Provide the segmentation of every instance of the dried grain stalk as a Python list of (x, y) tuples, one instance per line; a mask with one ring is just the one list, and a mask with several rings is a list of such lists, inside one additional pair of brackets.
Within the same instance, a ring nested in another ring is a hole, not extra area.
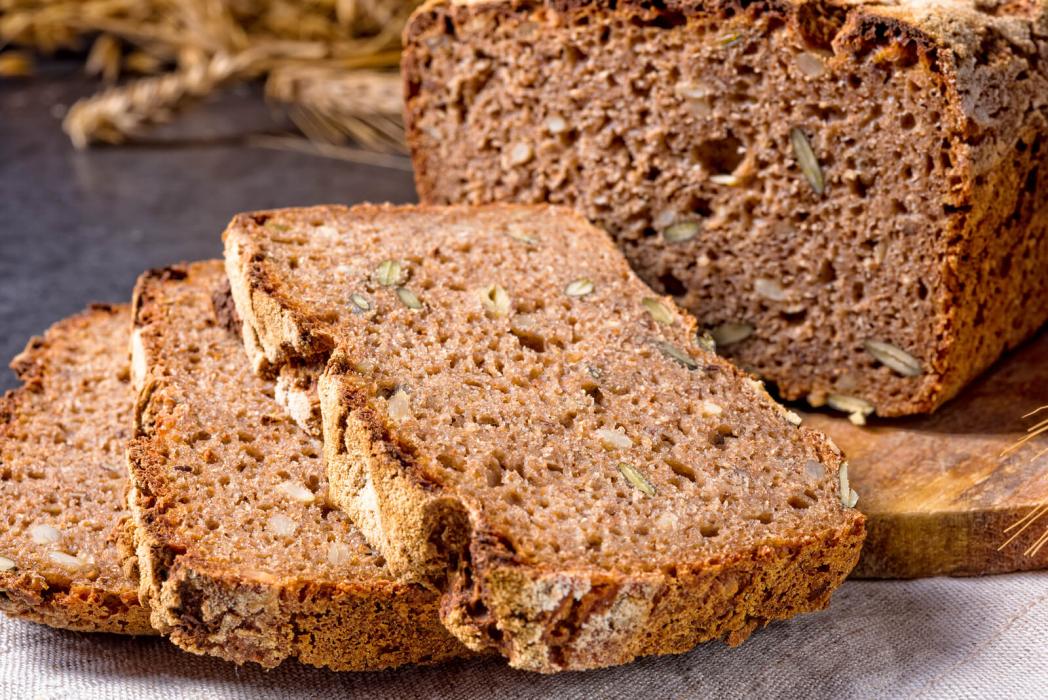
[(297, 105), (292, 115), (296, 122), (337, 144), (347, 139), (385, 150), (402, 149), (399, 96), (392, 97), (393, 78), (372, 71), (357, 78), (356, 71), (395, 66), (399, 58), (399, 36), (416, 0), (91, 0), (0, 0), (0, 42), (31, 46), (41, 52), (83, 47), (88, 38), (94, 39), (86, 69), (110, 82), (126, 72), (150, 75), (81, 100), (71, 108), (63, 125), (78, 148), (95, 141), (118, 142), (142, 132), (150, 124), (165, 121), (177, 110), (229, 84), (266, 75), (271, 78), (266, 90), (270, 98)]
[[(1048, 503), (1043, 503), (1034, 507), (1022, 518), (1005, 529), (1005, 533), (1013, 533), (998, 547), (998, 551), (1002, 550), (1013, 542), (1042, 518), (1048, 514)], [(1048, 433), (1048, 418), (1043, 418), (1027, 429), (1026, 434), (1004, 450), (1000, 456), (1004, 457), (1016, 451), (1037, 438)], [(1023, 553), (1027, 556), (1036, 556), (1040, 550), (1048, 544), (1048, 528), (1045, 529)], [(1031, 464), (1048, 453), (1048, 446), (1037, 451), (1029, 460)], [(1022, 417), (1029, 418), (1048, 410), (1048, 405), (1037, 408)]]

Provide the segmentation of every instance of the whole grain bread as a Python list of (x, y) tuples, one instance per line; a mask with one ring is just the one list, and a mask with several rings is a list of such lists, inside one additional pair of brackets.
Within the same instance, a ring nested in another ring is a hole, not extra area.
[(601, 3), (581, 0), (463, 2), (435, 0), (418, 11), (405, 33), (406, 134), (413, 154), (418, 194), (424, 203), (547, 202), (572, 205), (610, 232), (643, 279), (693, 312), (726, 355), (777, 384), (781, 396), (845, 410), (859, 421), (871, 411), (890, 416), (931, 411), (1048, 319), (1048, 4), (1043, 0), (758, 0)]
[(759, 625), (823, 606), (857, 560), (865, 529), (862, 515), (841, 503), (855, 504), (838, 450), (822, 435), (799, 426), (799, 418), (772, 401), (759, 383), (699, 345), (694, 320), (641, 283), (606, 235), (569, 210), (543, 206), (435, 207), (358, 206), (271, 211), (236, 216), (224, 234), (228, 277), (258, 369), (273, 373), (288, 365), (320, 367), (319, 392), (331, 496), (354, 520), (397, 573), (441, 588), (443, 623), (474, 650), (499, 650), (516, 667), (546, 672), (623, 663), (639, 655), (680, 652), (717, 637), (737, 644)]
[(124, 444), (130, 432), (133, 400), (126, 347), (131, 315), (127, 306), (97, 305), (55, 324), (42, 336), (33, 338), (10, 365), (24, 385), (0, 398), (0, 493), (5, 515), (0, 521), (0, 611), (56, 627), (89, 632), (153, 634), (148, 615), (137, 599), (137, 576), (131, 551), (125, 497)]
[(416, 585), (397, 583), (348, 518), (329, 505), (319, 442), (298, 430), (275, 403), (273, 385), (252, 375), (221, 291), (224, 280), (221, 261), (213, 261), (152, 271), (139, 278), (133, 304), (132, 375), (140, 392), (134, 416), (135, 436), (129, 444), (130, 500), (141, 567), (141, 599), (151, 607), (153, 624), (181, 648), (241, 663), (251, 661), (270, 668), (290, 656), (308, 664), (340, 670), (378, 669), (409, 663), (430, 663), (470, 653), (439, 624), (437, 595)]

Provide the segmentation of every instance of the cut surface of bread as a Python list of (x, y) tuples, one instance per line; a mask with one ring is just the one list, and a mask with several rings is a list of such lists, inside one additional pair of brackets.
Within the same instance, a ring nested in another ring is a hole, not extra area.
[(82, 313), (60, 321), (41, 336), (33, 338), (10, 365), (24, 384), (0, 398), (0, 486), (5, 516), (0, 522), (0, 611), (56, 627), (88, 632), (152, 634), (147, 611), (138, 604), (136, 574), (129, 540), (125, 492), (124, 444), (130, 433), (133, 401), (127, 349), (130, 314), (128, 306), (95, 305)]
[(640, 282), (606, 235), (569, 210), (543, 206), (437, 207), (358, 206), (260, 212), (236, 216), (225, 233), (226, 262), (233, 296), (262, 369), (278, 372), (284, 365), (326, 367), (318, 382), (331, 495), (384, 554), (393, 571), (442, 588), (442, 621), (473, 649), (497, 649), (517, 667), (541, 671), (588, 668), (625, 662), (639, 655), (680, 652), (713, 637), (737, 643), (762, 623), (825, 606), (831, 592), (856, 562), (865, 529), (861, 514), (841, 504), (841, 455), (822, 435), (801, 427), (758, 383), (698, 344), (694, 320)]
[(780, 395), (864, 416), (871, 412), (887, 416), (930, 412), (1048, 319), (1048, 5), (1042, 0), (902, 0), (879, 3), (786, 0), (678, 2), (556, 0), (549, 2), (429, 2), (407, 28), (404, 58), (407, 139), (412, 150), (419, 196), (424, 203), (548, 202), (573, 206), (610, 233), (643, 279), (694, 313), (725, 355), (777, 384)]
[(273, 385), (253, 376), (221, 290), (225, 280), (220, 260), (151, 271), (140, 278), (135, 290), (132, 342), (132, 375), (140, 392), (135, 414), (135, 433), (128, 450), (131, 485), (130, 499), (141, 566), (141, 598), (151, 607), (153, 624), (181, 648), (241, 663), (251, 661), (270, 668), (290, 656), (308, 664), (340, 670), (378, 669), (409, 663), (434, 662), (469, 653), (439, 623), (437, 595), (418, 586), (394, 582), (383, 562), (344, 515), (329, 505), (319, 442), (299, 430), (275, 402)]

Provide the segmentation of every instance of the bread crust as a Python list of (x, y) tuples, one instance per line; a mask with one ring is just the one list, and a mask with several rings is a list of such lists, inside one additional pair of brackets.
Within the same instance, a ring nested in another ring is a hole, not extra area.
[[(291, 295), (268, 264), (265, 237), (259, 232), (275, 211), (235, 216), (225, 233), (226, 267), (239, 315), (251, 327), (270, 366), (306, 357), (326, 366), (319, 380), (325, 459), (332, 497), (383, 555), (394, 573), (442, 591), (441, 620), (465, 644), (476, 651), (498, 651), (515, 667), (544, 673), (602, 667), (626, 662), (641, 655), (679, 653), (714, 638), (738, 645), (759, 625), (826, 606), (831, 592), (857, 563), (865, 532), (865, 519), (856, 510), (843, 511), (836, 526), (812, 532), (797, 540), (767, 543), (732, 555), (686, 562), (657, 573), (550, 567), (522, 562), (497, 528), (414, 460), (411, 446), (400, 441), (396, 428), (339, 348), (323, 359), (336, 342), (334, 328)], [(366, 218), (392, 209), (363, 204), (354, 208), (320, 207), (289, 212), (302, 221), (324, 220), (333, 213)], [(841, 464), (841, 455), (822, 434), (802, 428), (804, 442), (833, 470)], [(438, 210), (423, 206), (402, 208), (422, 212)], [(724, 371), (737, 372), (728, 363), (718, 360)], [(580, 216), (560, 209), (565, 219)]]
[[(431, 0), (418, 9), (405, 29), (402, 71), (406, 95), (404, 117), (419, 199), (426, 204), (452, 203), (442, 185), (451, 175), (420, 127), (423, 103), (416, 97), (425, 90), (428, 41), (446, 25), (453, 28), (480, 16), (505, 19), (543, 13), (586, 18), (599, 24), (605, 16), (636, 16), (672, 27), (688, 21), (711, 22), (772, 17), (806, 45), (836, 55), (907, 54), (915, 69), (927, 72), (947, 101), (941, 120), (953, 162), (961, 173), (950, 179), (936, 240), (927, 242), (935, 249), (935, 272), (942, 280), (932, 291), (934, 312), (926, 321), (934, 329), (923, 376), (895, 393), (872, 386), (866, 397), (881, 416), (895, 416), (933, 412), (1004, 353), (1020, 344), (1048, 319), (1048, 277), (1040, 272), (1048, 263), (1048, 155), (1048, 70), (1048, 3), (1043, 0), (973, 0), (969, 2), (867, 2), (846, 0), (676, 1), (655, 4), (632, 0), (609, 6), (588, 0), (458, 2), (454, 0)], [(801, 372), (762, 367), (784, 398), (824, 401), (837, 379), (812, 366)], [(1023, 90), (1008, 89), (1017, 75), (1026, 76), (1030, 86)]]
[[(0, 573), (0, 609), (9, 615), (58, 628), (87, 632), (100, 632), (135, 635), (149, 635), (157, 633), (150, 627), (148, 613), (137, 600), (134, 557), (125, 558), (123, 563), (128, 572), (121, 571), (114, 560), (113, 569), (94, 581), (80, 576), (57, 575), (54, 570), (21, 567)], [(47, 392), (51, 374), (59, 360), (53, 346), (75, 339), (86, 342), (107, 340), (97, 337), (115, 322), (124, 323), (129, 317), (127, 305), (95, 304), (84, 311), (55, 323), (45, 334), (31, 339), (24, 350), (10, 363), (23, 385), (0, 398), (0, 441), (13, 451), (24, 438), (19, 435), (18, 422), (24, 417), (44, 410), (40, 396)], [(126, 552), (127, 519), (114, 518), (108, 525), (107, 549)], [(42, 464), (43, 478), (54, 482), (55, 489), (69, 488), (61, 475), (54, 474), (50, 464)], [(35, 501), (24, 503), (8, 503), (10, 509), (38, 509), (43, 505)], [(117, 355), (112, 364), (115, 373), (121, 360)], [(0, 554), (16, 554), (4, 547)], [(21, 549), (25, 544), (12, 542), (12, 546)], [(52, 420), (59, 422), (62, 416), (55, 415)], [(128, 387), (128, 401), (132, 395)]]
[[(386, 555), (392, 569), (445, 591), (441, 607), (442, 622), (463, 642), (476, 651), (498, 651), (516, 667), (545, 673), (594, 668), (625, 663), (642, 655), (682, 653), (703, 642), (721, 638), (733, 647), (770, 621), (825, 608), (833, 590), (857, 564), (865, 534), (865, 519), (857, 513), (838, 528), (822, 530), (800, 540), (767, 545), (712, 560), (688, 562), (656, 574), (560, 569), (523, 563), (505, 546), (497, 530), (440, 487), (426, 481), (412, 465), (380, 410), (335, 356), (320, 379), (320, 387), (325, 436), (325, 458), (336, 503), (358, 523), (370, 541)], [(838, 459), (821, 434), (808, 430), (805, 439), (831, 464)]]
[(270, 575), (261, 561), (255, 570), (240, 569), (199, 549), (169, 512), (177, 505), (180, 493), (170, 475), (171, 463), (165, 455), (167, 435), (156, 427), (167, 400), (180, 401), (177, 360), (168, 364), (157, 334), (163, 334), (166, 322), (164, 305), (170, 303), (171, 284), (202, 286), (221, 278), (221, 263), (214, 261), (154, 270), (142, 276), (136, 286), (134, 305), (138, 352), (146, 355), (136, 382), (141, 388), (135, 412), (136, 437), (129, 442), (128, 463), (132, 478), (128, 496), (136, 530), (136, 546), (141, 565), (140, 598), (151, 610), (152, 623), (178, 646), (194, 653), (213, 655), (238, 663), (252, 662), (270, 668), (291, 657), (311, 665), (338, 670), (372, 670), (412, 663), (433, 663), (468, 654), (439, 624), (436, 596), (419, 586), (396, 582), (376, 568), (374, 577), (358, 579), (315, 578), (305, 573), (291, 577)]

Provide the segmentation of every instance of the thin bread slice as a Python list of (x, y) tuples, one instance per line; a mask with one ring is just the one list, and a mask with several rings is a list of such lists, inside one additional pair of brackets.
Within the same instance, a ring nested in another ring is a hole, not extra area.
[(327, 363), (318, 383), (331, 495), (383, 553), (395, 573), (424, 580), (443, 589), (442, 620), (469, 647), (498, 650), (516, 667), (546, 672), (623, 663), (639, 655), (682, 652), (713, 637), (737, 644), (760, 624), (823, 607), (858, 558), (865, 520), (854, 508), (839, 450), (769, 398), (761, 385), (698, 344), (693, 319), (640, 283), (606, 235), (569, 210), (543, 206), (437, 207), (358, 206), (272, 211), (235, 216), (225, 234), (227, 274), (261, 369)]
[(10, 363), (24, 385), (0, 398), (0, 492), (7, 514), (0, 521), (0, 611), (55, 627), (90, 632), (153, 634), (147, 611), (139, 603), (125, 499), (124, 443), (130, 433), (133, 399), (126, 346), (131, 314), (128, 306), (96, 305), (51, 327), (46, 333), (29, 341), (25, 350)]
[(437, 596), (419, 586), (397, 583), (346, 516), (328, 505), (319, 442), (299, 431), (274, 402), (272, 385), (253, 376), (224, 304), (212, 300), (225, 281), (219, 260), (152, 271), (142, 276), (135, 288), (131, 371), (140, 393), (135, 413), (135, 436), (129, 444), (130, 496), (141, 566), (141, 598), (151, 607), (153, 624), (185, 650), (271, 667), (291, 656), (312, 665), (341, 670), (379, 669), (409, 663), (435, 662), (468, 653), (439, 623)]

